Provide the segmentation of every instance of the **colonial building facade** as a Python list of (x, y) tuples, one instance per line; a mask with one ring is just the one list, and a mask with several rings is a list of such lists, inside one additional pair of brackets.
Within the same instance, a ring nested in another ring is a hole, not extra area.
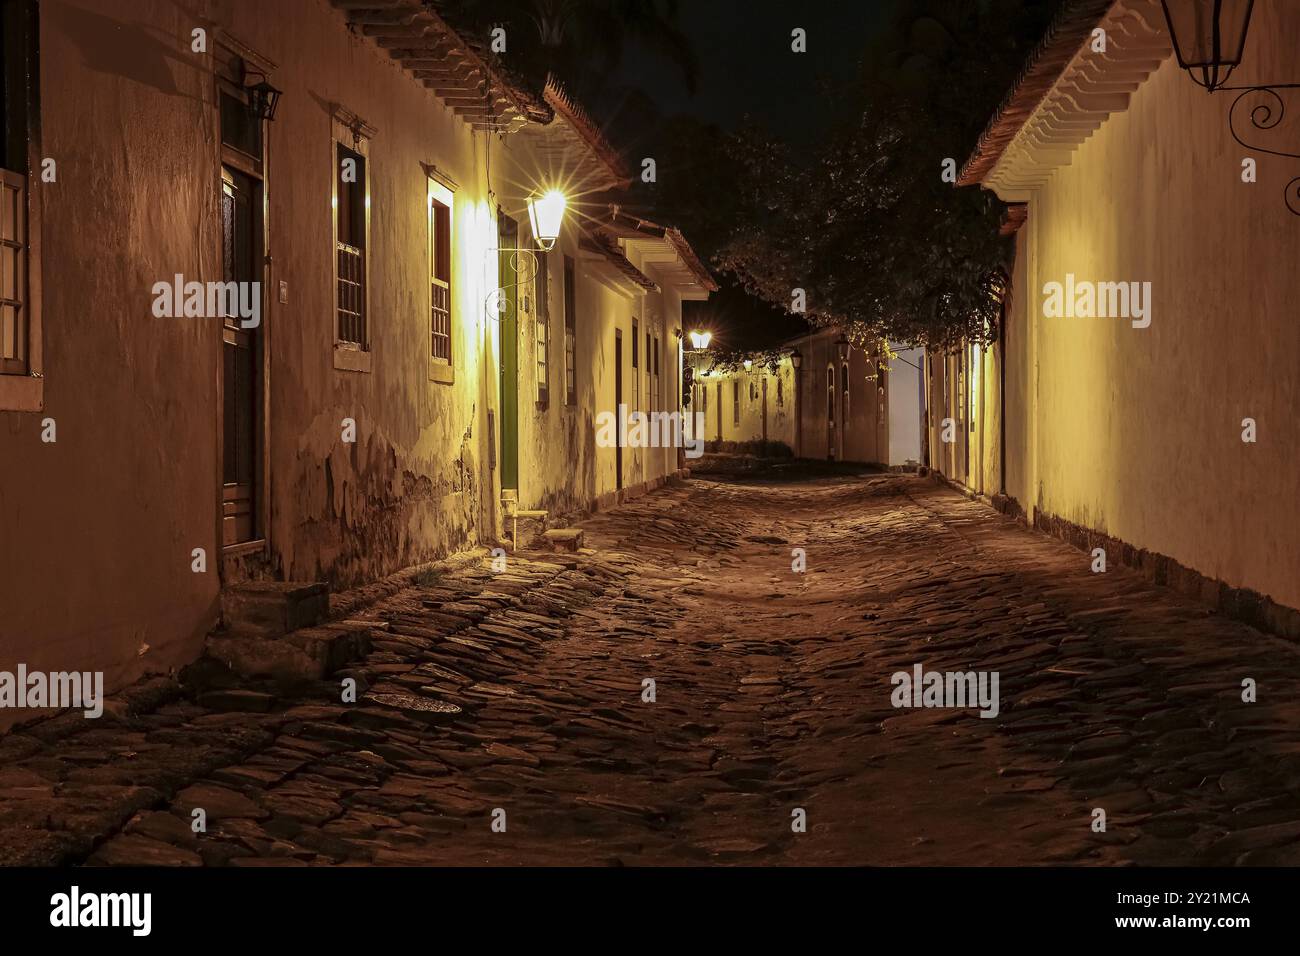
[(748, 368), (714, 369), (706, 351), (690, 353), (687, 360), (695, 372), (690, 411), (703, 416), (703, 439), (713, 448), (754, 447), (776, 443), (797, 457), (916, 469), (921, 455), (922, 421), (920, 375), (921, 348), (897, 348), (891, 353), (879, 344), (869, 351), (852, 345), (833, 328), (815, 330), (783, 345), (777, 366), (770, 367), (755, 356)]
[[(1293, 54), (1300, 41), (1300, 9), (1285, 0), (1257, 0), (1231, 90), (1208, 93), (1179, 65), (1159, 0), (1077, 0), (1068, 4), (1010, 92), (961, 173), (960, 185), (981, 185), (1011, 205), (1004, 230), (1015, 237), (1014, 272), (997, 341), (989, 348), (969, 345), (948, 356), (932, 355), (927, 366), (930, 466), (1080, 547), (1104, 547), (1111, 562), (1122, 562), (1277, 633), (1300, 637), (1300, 518), (1294, 494), (1300, 451), (1294, 436), (1300, 327), (1294, 317), (1300, 277), (1290, 264), (1300, 251), (1295, 192), (1300, 163), (1269, 151), (1296, 152), (1291, 111), (1295, 90), (1257, 88), (1300, 81)], [(1220, 5), (1188, 2), (1169, 6), (1204, 25)], [(1250, 14), (1250, 4), (1223, 5), (1223, 17)]]
[[(682, 300), (704, 298), (716, 286), (679, 232), (640, 228), (602, 200), (629, 180), (620, 158), (556, 82), (536, 91), (505, 77), (478, 45), (422, 5), (228, 2), (212, 20), (162, 0), (5, 4), (4, 296), (0, 364), (0, 659), (38, 669), (104, 670), (109, 688), (192, 661), (219, 620), (222, 591), (251, 580), (322, 582), (341, 590), (478, 545), (497, 544), (514, 509), (544, 510), (553, 516), (606, 504), (660, 483), (679, 469), (676, 450), (601, 447), (594, 421), (606, 409), (679, 407)], [(570, 209), (550, 250), (531, 227), (528, 201), (555, 189), (567, 197)]]

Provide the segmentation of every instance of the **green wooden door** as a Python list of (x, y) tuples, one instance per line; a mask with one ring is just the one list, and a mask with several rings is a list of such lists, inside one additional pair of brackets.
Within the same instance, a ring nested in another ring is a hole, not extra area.
[[(501, 488), (518, 490), (518, 298), (521, 292), (516, 266), (519, 253), (500, 251), (499, 282), (506, 292), (499, 310), (499, 325), (501, 348), (500, 377), (500, 408)], [(518, 248), (518, 224), (511, 218), (499, 212), (499, 246), (501, 250), (513, 250)]]

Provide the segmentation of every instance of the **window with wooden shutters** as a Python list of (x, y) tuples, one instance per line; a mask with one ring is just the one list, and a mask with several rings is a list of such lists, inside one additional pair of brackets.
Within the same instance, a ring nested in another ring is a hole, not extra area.
[(631, 362), (633, 386), (633, 410), (641, 410), (640, 389), (641, 376), (639, 369), (639, 334), (638, 321), (634, 318), (631, 322)]
[(740, 422), (740, 384), (738, 380), (733, 380), (733, 425), (738, 426)]
[(452, 268), (452, 198), (450, 190), (430, 178), (428, 185), (428, 219), (430, 286), (430, 359), (435, 365), (448, 366), (452, 365), (452, 299), (451, 290)]
[(842, 421), (847, 424), (850, 420), (850, 385), (849, 366), (845, 363), (841, 368), (842, 410)]
[(26, 177), (7, 169), (0, 169), (0, 254), (3, 258), (0, 270), (0, 374), (26, 375), (28, 371), (26, 277), (27, 248), (26, 243)]
[[(661, 410), (663, 406), (660, 379), (660, 359), (659, 340), (657, 336), (653, 338), (653, 372), (651, 401), (652, 409), (656, 411)], [(647, 356), (647, 362), (651, 358)]]
[(366, 157), (342, 143), (336, 143), (336, 160), (335, 167), (337, 198), (335, 207), (337, 270), (337, 341), (361, 349), (366, 349), (367, 298), (366, 293), (366, 205), (365, 201)]
[(550, 318), (549, 297), (549, 257), (545, 251), (536, 252), (537, 270), (535, 278), (536, 322), (537, 388), (537, 402), (544, 407), (549, 404), (549, 322)]
[(39, 248), (39, 203), (29, 183), (40, 172), (29, 169), (29, 155), (39, 155), (39, 109), (37, 56), (38, 6), (28, 0), (8, 0), (0, 5), (0, 43), (4, 59), (0, 67), (0, 98), (3, 102), (3, 121), (0, 125), (0, 410), (38, 410), (43, 406), (43, 386), (39, 299), (39, 259), (32, 251)]
[(576, 405), (576, 280), (574, 259), (565, 255), (564, 262), (565, 355), (566, 405)]

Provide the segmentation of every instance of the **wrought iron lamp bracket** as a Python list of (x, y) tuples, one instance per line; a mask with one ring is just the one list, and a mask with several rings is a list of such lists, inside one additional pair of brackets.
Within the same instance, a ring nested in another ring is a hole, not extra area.
[[(1300, 152), (1266, 148), (1247, 141), (1238, 129), (1238, 111), (1244, 104), (1249, 106), (1248, 120), (1255, 131), (1273, 131), (1284, 118), (1286, 107), (1285, 101), (1278, 90), (1300, 90), (1300, 83), (1282, 83), (1245, 86), (1219, 86), (1211, 92), (1236, 93), (1228, 112), (1229, 130), (1235, 141), (1244, 148), (1253, 152), (1300, 160)], [(1284, 190), (1284, 200), (1291, 214), (1300, 216), (1300, 176), (1296, 176), (1287, 183)]]
[(509, 267), (516, 277), (515, 282), (495, 288), (484, 299), (484, 309), (487, 317), (495, 321), (500, 321), (501, 311), (510, 307), (509, 292), (534, 279), (539, 271), (539, 262), (535, 250), (524, 248), (490, 248), (485, 251), (485, 255), (495, 255), (510, 254)]

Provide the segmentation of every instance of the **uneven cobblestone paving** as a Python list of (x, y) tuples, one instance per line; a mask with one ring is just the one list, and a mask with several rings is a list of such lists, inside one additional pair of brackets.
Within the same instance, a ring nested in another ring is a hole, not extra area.
[[(350, 614), (389, 621), (368, 659), (330, 681), (296, 688), (218, 680), (196, 699), (163, 679), (136, 689), (91, 723), (71, 714), (0, 737), (0, 863), (235, 865), (428, 864), (741, 864), (1300, 863), (1300, 702), (1296, 648), (1216, 615), (1121, 568), (1093, 575), (1089, 556), (1013, 523), (983, 506), (917, 477), (882, 476), (779, 483), (690, 480), (585, 522), (588, 549), (575, 555), (519, 554), (497, 575), (484, 555)], [(937, 670), (998, 670), (1002, 713), (983, 720), (972, 710), (893, 709), (889, 675), (919, 663)], [(338, 677), (357, 677), (361, 701), (341, 704)], [(807, 574), (791, 572), (791, 548), (807, 549)], [(1259, 703), (1241, 702), (1242, 678), (1258, 681)], [(190, 832), (193, 807), (207, 812), (207, 834)], [(807, 833), (791, 832), (792, 809), (807, 811)], [(1107, 811), (1107, 832), (1091, 832), (1094, 807)], [(657, 701), (642, 703), (642, 679), (654, 679)], [(506, 811), (506, 833), (491, 831), (493, 809)]]

